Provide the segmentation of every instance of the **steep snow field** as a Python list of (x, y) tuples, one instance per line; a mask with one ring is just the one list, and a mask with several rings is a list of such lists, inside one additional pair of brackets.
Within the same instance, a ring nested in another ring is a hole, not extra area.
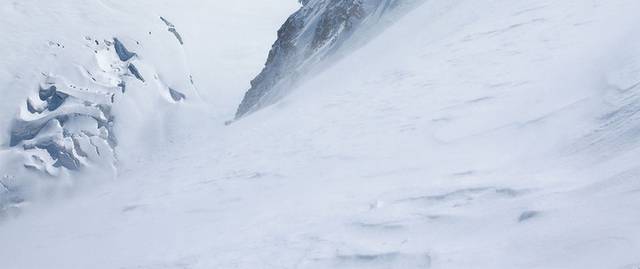
[[(68, 183), (72, 192), (35, 198), (19, 214), (0, 223), (0, 268), (425, 268), (609, 268), (632, 269), (640, 267), (640, 175), (638, 135), (640, 131), (640, 33), (639, 2), (634, 0), (544, 1), (506, 0), (429, 0), (366, 44), (323, 72), (307, 80), (279, 102), (225, 126), (224, 121), (232, 119), (250, 79), (258, 73), (278, 27), (299, 6), (294, 0), (185, 2), (139, 1), (65, 1), (18, 1), (2, 7), (1, 29), (11, 29), (0, 42), (3, 52), (1, 80), (0, 123), (4, 129), (40, 82), (38, 60), (49, 56), (47, 39), (63, 38), (82, 43), (87, 34), (105, 39), (125, 35), (150, 75), (170, 73), (179, 80), (192, 73), (195, 85), (185, 101), (174, 103), (159, 89), (158, 101), (135, 113), (141, 120), (126, 120), (141, 135), (130, 137), (132, 132), (115, 130), (124, 141), (115, 148), (121, 159), (115, 179), (85, 185), (93, 176), (79, 176)], [(176, 53), (162, 53), (169, 46), (159, 38), (143, 39), (139, 48), (130, 41), (144, 38), (151, 27), (167, 36)], [(166, 17), (185, 40), (182, 47), (158, 16)], [(49, 60), (47, 70), (66, 63)], [(152, 118), (149, 131), (138, 126)], [(134, 100), (146, 102), (147, 98), (132, 94)]]

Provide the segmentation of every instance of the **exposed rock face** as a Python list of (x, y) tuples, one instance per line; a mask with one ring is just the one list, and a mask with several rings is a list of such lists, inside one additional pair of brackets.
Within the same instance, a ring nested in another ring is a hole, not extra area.
[(303, 7), (291, 16), (287, 20), (278, 32), (278, 39), (273, 45), (264, 68), (260, 74), (251, 82), (251, 87), (246, 94), (236, 113), (237, 118), (270, 104), (286, 93), (301, 78), (306, 74), (313, 71), (321, 62), (325, 61), (330, 57), (340, 55), (340, 50), (349, 43), (356, 45), (356, 41), (365, 36), (358, 34), (367, 32), (382, 22), (391, 15), (398, 15), (423, 0), (299, 0)]

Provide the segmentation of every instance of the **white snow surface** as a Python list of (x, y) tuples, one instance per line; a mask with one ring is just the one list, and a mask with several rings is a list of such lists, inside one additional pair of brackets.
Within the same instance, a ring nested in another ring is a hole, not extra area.
[[(2, 58), (0, 62), (0, 128), (7, 128), (27, 96), (37, 89), (39, 74), (66, 64), (52, 58), (48, 40), (63, 40), (69, 48), (82, 47), (85, 36), (143, 39), (151, 31), (163, 34), (177, 52), (167, 53), (164, 38), (148, 38), (138, 52), (159, 73), (192, 73), (199, 98), (174, 107), (157, 101), (136, 115), (144, 122), (150, 117), (156, 124), (139, 138), (120, 130), (118, 174), (110, 180), (92, 180), (95, 175), (79, 174), (66, 183), (66, 190), (33, 199), (18, 214), (0, 223), (0, 269), (77, 268), (168, 269), (187, 268), (640, 268), (640, 115), (640, 2), (635, 0), (429, 0), (357, 50), (301, 85), (282, 101), (226, 126), (251, 79), (261, 68), (278, 26), (299, 6), (296, 0), (172, 1), (61, 0), (57, 1), (21, 0), (0, 4), (0, 19)], [(184, 47), (179, 47), (158, 16), (168, 18), (184, 38)], [(10, 154), (4, 138), (0, 160)]]

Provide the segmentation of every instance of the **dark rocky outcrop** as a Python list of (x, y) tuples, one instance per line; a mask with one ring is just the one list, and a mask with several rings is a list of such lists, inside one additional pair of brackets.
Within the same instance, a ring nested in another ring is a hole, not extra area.
[(409, 9), (413, 5), (423, 1), (419, 0), (299, 0), (304, 6), (287, 19), (283, 26), (278, 30), (278, 37), (269, 54), (264, 68), (258, 76), (251, 81), (251, 87), (246, 93), (236, 113), (237, 119), (266, 105), (273, 103), (304, 76), (332, 57), (339, 56), (342, 50), (350, 41), (352, 46), (357, 44), (361, 36), (366, 39), (364, 34), (356, 37), (359, 33), (366, 33), (381, 25), (382, 19), (393, 14), (398, 14)]

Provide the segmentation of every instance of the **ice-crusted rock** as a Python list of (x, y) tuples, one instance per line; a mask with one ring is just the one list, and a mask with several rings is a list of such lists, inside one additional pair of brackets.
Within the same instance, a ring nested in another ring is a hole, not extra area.
[[(117, 118), (112, 111), (119, 99), (127, 98), (126, 86), (132, 83), (146, 83), (141, 71), (137, 66), (137, 53), (133, 52), (117, 37), (112, 41), (98, 42), (94, 50), (96, 58), (93, 68), (82, 70), (81, 79), (72, 80), (52, 74), (45, 74), (42, 82), (39, 87), (27, 100), (25, 105), (11, 126), (9, 146), (22, 150), (26, 156), (25, 168), (40, 171), (52, 176), (59, 175), (60, 169), (78, 170), (90, 164), (110, 167), (114, 167), (116, 160), (115, 148), (119, 142), (114, 130)], [(157, 82), (169, 102), (177, 102), (188, 98), (185, 94), (165, 85), (161, 80)]]
[[(112, 38), (101, 40), (85, 37), (84, 50), (70, 51), (71, 57), (60, 59), (69, 63), (61, 69), (52, 68), (42, 72), (40, 81), (31, 89), (25, 89), (30, 93), (10, 125), (5, 127), (8, 133), (7, 150), (1, 151), (0, 176), (0, 216), (5, 209), (22, 202), (28, 193), (43, 192), (60, 184), (69, 184), (79, 175), (86, 175), (79, 178), (111, 177), (117, 175), (118, 148), (125, 137), (131, 142), (148, 128), (161, 125), (163, 112), (158, 109), (170, 109), (167, 104), (183, 103), (195, 94), (195, 89), (190, 81), (190, 74), (175, 68), (175, 73), (167, 74), (155, 68), (154, 63), (143, 60), (139, 55), (145, 55), (138, 42), (129, 38)], [(85, 59), (79, 62), (74, 57)]]
[(114, 130), (115, 118), (111, 110), (116, 100), (116, 95), (124, 95), (128, 76), (138, 77), (139, 73), (130, 71), (136, 54), (128, 50), (122, 42), (116, 38), (112, 41), (97, 44), (95, 50), (96, 56), (95, 69), (100, 71), (82, 70), (81, 79), (72, 80), (53, 74), (43, 74), (44, 78), (39, 87), (27, 100), (25, 105), (11, 126), (10, 146), (21, 149), (25, 155), (25, 168), (40, 171), (52, 176), (58, 175), (61, 169), (78, 170), (90, 163), (98, 163), (105, 166), (113, 166), (116, 160), (115, 151), (117, 140)]
[(278, 31), (278, 37), (269, 54), (264, 68), (261, 72), (251, 83), (251, 87), (245, 95), (236, 113), (236, 119), (275, 101), (283, 95), (299, 81), (302, 77), (318, 68), (322, 62), (326, 62), (331, 58), (339, 57), (345, 47), (355, 47), (366, 41), (367, 37), (382, 28), (396, 18), (424, 0), (300, 0), (302, 7), (290, 17)]
[(164, 22), (167, 27), (168, 27), (167, 30), (172, 33), (181, 45), (184, 45), (184, 41), (180, 33), (177, 31), (176, 26), (165, 18), (164, 17), (160, 17), (161, 21)]

